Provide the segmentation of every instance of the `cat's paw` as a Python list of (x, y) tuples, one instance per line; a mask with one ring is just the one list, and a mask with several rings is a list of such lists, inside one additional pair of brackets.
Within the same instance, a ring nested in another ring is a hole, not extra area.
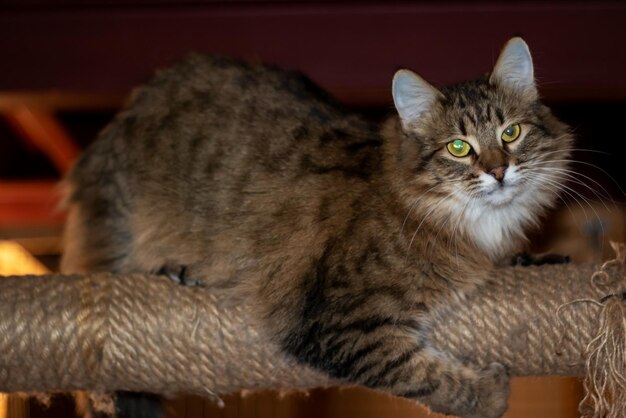
[(512, 266), (538, 266), (546, 264), (566, 264), (570, 262), (570, 257), (566, 255), (557, 254), (549, 253), (535, 254), (523, 253), (519, 253), (512, 258), (511, 263)]
[(163, 275), (167, 277), (171, 280), (179, 284), (189, 286), (201, 286), (201, 282), (192, 278), (188, 276), (188, 270), (187, 266), (179, 266), (165, 265), (157, 271), (157, 275)]
[(467, 414), (463, 415), (463, 418), (500, 418), (505, 412), (508, 406), (508, 400), (510, 388), (509, 376), (505, 367), (498, 363), (493, 363), (488, 367), (482, 371), (477, 384), (477, 402), (473, 411)]

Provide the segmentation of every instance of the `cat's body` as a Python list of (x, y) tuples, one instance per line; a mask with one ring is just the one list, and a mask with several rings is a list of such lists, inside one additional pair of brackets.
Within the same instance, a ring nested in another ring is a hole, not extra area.
[[(418, 123), (407, 116), (400, 92), (393, 92), (401, 117), (388, 120), (383, 132), (337, 105), (303, 77), (265, 66), (245, 64), (222, 58), (194, 56), (163, 72), (135, 93), (126, 110), (121, 113), (79, 161), (68, 180), (72, 190), (63, 271), (73, 272), (97, 270), (155, 272), (165, 266), (170, 270), (185, 266), (185, 276), (250, 306), (258, 314), (260, 325), (289, 355), (341, 379), (423, 401), (436, 410), (471, 417), (499, 417), (506, 407), (507, 375), (499, 364), (485, 370), (474, 370), (431, 350), (424, 336), (429, 320), (441, 304), (453, 303), (489, 277), (495, 261), (515, 251), (523, 239), (523, 228), (554, 200), (554, 191), (529, 182), (518, 190), (478, 190), (469, 177), (461, 184), (453, 158), (441, 156), (441, 140), (457, 130), (483, 150), (475, 163), (499, 172), (505, 152), (490, 149), (481, 138), (483, 133), (510, 118), (541, 130), (543, 136), (562, 137), (563, 145), (544, 145), (545, 149), (565, 158), (569, 141), (566, 129), (535, 99), (500, 97), (488, 78), (443, 90), (449, 111), (428, 110)], [(475, 202), (460, 195), (473, 187), (486, 196)], [(534, 151), (521, 149), (516, 157), (518, 162)], [(519, 213), (511, 213), (510, 204), (518, 205)], [(460, 175), (478, 178), (474, 170)], [(449, 165), (440, 171), (433, 163)], [(535, 141), (531, 131), (525, 142)]]

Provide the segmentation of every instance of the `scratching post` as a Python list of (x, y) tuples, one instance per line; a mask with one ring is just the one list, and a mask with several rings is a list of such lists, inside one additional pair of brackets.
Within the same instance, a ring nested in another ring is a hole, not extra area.
[[(137, 275), (92, 274), (83, 276), (25, 276), (0, 278), (0, 392), (54, 392), (80, 390), (103, 392), (122, 390), (162, 393), (224, 394), (242, 389), (305, 388), (339, 383), (282, 355), (243, 306), (229, 306), (205, 288), (180, 286), (165, 278)], [(481, 366), (497, 361), (507, 366), (513, 375), (587, 375), (595, 381), (587, 384), (592, 398), (605, 399), (606, 389), (619, 392), (608, 395), (615, 400), (625, 391), (620, 378), (626, 371), (624, 363), (624, 317), (622, 293), (626, 285), (621, 263), (613, 262), (601, 267), (567, 265), (501, 269), (493, 280), (448, 310), (442, 310), (432, 325), (430, 337), (436, 348), (450, 356)], [(626, 406), (612, 404), (609, 409), (624, 417)]]

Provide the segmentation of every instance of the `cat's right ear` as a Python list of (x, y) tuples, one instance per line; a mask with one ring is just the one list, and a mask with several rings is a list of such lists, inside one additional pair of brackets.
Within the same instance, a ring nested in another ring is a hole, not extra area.
[(502, 50), (490, 77), (491, 84), (501, 85), (513, 90), (527, 95), (532, 98), (536, 98), (538, 94), (534, 79), (533, 61), (528, 46), (522, 38), (514, 37), (508, 41)]
[(418, 120), (425, 114), (431, 110), (441, 93), (427, 82), (416, 74), (408, 70), (403, 69), (396, 72), (393, 78), (392, 87), (392, 92), (394, 103), (399, 115), (404, 128), (408, 129), (410, 125)]

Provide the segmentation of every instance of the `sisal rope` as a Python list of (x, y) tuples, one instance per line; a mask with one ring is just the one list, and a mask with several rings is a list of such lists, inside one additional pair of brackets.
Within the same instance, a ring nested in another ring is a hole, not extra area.
[(106, 392), (121, 390), (167, 393), (221, 394), (246, 389), (282, 387), (298, 388), (330, 383), (321, 374), (295, 364), (279, 354), (277, 348), (263, 340), (241, 307), (221, 308), (214, 295), (199, 288), (180, 286), (165, 278), (138, 275), (118, 276), (107, 274), (96, 274), (85, 276), (65, 276), (57, 275), (8, 277), (0, 281), (0, 391), (50, 392), (80, 390)]
[[(165, 278), (140, 275), (93, 274), (84, 276), (63, 276), (59, 275), (8, 277), (0, 281), (0, 392), (59, 392), (86, 390), (104, 393), (121, 390), (174, 394), (183, 393), (214, 396), (244, 389), (305, 388), (339, 383), (286, 357), (262, 332), (244, 306), (226, 306), (205, 288), (180, 286)], [(481, 367), (495, 361), (507, 366), (512, 375), (590, 375), (594, 379), (607, 368), (622, 377), (626, 369), (624, 362), (624, 312), (613, 310), (606, 314), (607, 304), (599, 302), (607, 295), (621, 295), (626, 286), (622, 262), (603, 267), (607, 278), (602, 285), (589, 279), (598, 268), (591, 265), (576, 266), (568, 265), (501, 269), (496, 279), (461, 301), (462, 308), (455, 306), (442, 310), (431, 325), (430, 338), (433, 345), (447, 355)], [(616, 385), (602, 384), (593, 397), (606, 399), (605, 388), (625, 392), (619, 381)], [(623, 301), (611, 296), (610, 301), (623, 307)], [(604, 338), (600, 349), (592, 344)]]
[[(471, 363), (486, 365), (496, 361), (506, 366), (512, 375), (520, 376), (560, 375), (580, 376), (584, 374), (585, 360), (583, 356), (586, 345), (597, 333), (597, 319), (601, 306), (588, 303), (566, 305), (574, 300), (587, 299), (598, 301), (606, 294), (592, 286), (590, 279), (595, 270), (594, 266), (558, 265), (560, 266), (519, 267), (502, 270), (497, 282), (484, 287), (464, 302), (462, 309), (454, 306), (442, 312), (433, 327), (433, 341), (438, 348), (457, 358), (468, 358)], [(623, 283), (626, 290), (626, 278)]]

